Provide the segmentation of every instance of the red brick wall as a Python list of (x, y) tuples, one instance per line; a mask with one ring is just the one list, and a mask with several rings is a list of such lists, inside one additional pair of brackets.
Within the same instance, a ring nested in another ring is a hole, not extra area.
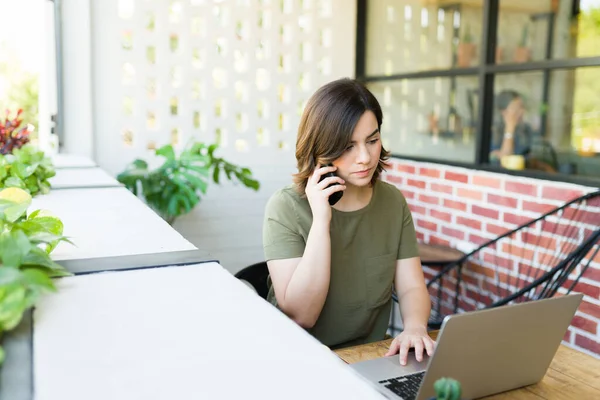
[[(480, 244), (540, 215), (574, 198), (598, 189), (576, 185), (474, 170), (438, 164), (392, 159), (390, 167), (383, 175), (384, 180), (397, 186), (407, 199), (412, 212), (418, 239), (423, 242), (443, 244), (468, 252)], [(565, 338), (565, 343), (571, 346), (600, 358), (600, 253), (573, 291), (585, 293), (584, 300), (580, 306)], [(428, 276), (433, 271), (425, 271)]]

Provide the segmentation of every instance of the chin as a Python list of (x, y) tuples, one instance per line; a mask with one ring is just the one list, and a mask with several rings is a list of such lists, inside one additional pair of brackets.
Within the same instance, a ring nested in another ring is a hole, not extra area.
[(362, 178), (353, 178), (346, 181), (356, 187), (365, 187), (370, 186), (373, 175), (371, 173), (369, 176)]

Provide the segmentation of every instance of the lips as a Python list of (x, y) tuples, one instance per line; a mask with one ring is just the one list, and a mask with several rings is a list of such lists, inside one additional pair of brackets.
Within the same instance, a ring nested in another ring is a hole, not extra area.
[(371, 170), (372, 169), (366, 169), (366, 170), (354, 172), (354, 175), (361, 176), (365, 176), (369, 174)]

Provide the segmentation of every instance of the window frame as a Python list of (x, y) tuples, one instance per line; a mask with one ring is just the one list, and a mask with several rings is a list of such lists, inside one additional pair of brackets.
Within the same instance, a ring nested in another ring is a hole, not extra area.
[[(449, 77), (478, 76), (478, 93), (479, 103), (475, 134), (475, 162), (456, 162), (420, 157), (409, 156), (392, 153), (392, 157), (416, 161), (454, 166), (518, 176), (578, 184), (600, 188), (600, 175), (597, 179), (587, 176), (569, 175), (558, 173), (553, 174), (534, 170), (510, 170), (489, 164), (489, 155), (493, 109), (495, 77), (500, 74), (522, 72), (543, 72), (544, 96), (547, 96), (550, 75), (554, 70), (575, 69), (581, 67), (600, 67), (600, 56), (576, 58), (551, 59), (551, 41), (547, 42), (546, 59), (521, 63), (495, 64), (495, 55), (497, 38), (499, 7), (500, 0), (483, 0), (481, 49), (479, 65), (474, 67), (416, 71), (387, 75), (366, 75), (366, 43), (368, 0), (357, 0), (356, 58), (355, 69), (355, 78), (366, 84), (372, 82), (396, 81), (404, 79), (445, 78)], [(549, 36), (552, 35), (554, 20), (549, 18)], [(574, 1), (574, 13), (579, 10), (579, 0)], [(543, 128), (546, 123), (543, 117), (542, 122)]]

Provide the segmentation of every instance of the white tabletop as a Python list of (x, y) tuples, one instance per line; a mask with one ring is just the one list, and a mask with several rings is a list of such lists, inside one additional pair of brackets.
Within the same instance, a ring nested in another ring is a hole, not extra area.
[(121, 184), (113, 177), (100, 168), (95, 167), (81, 169), (77, 168), (61, 169), (56, 169), (56, 175), (49, 180), (53, 190), (55, 189), (102, 186), (120, 186)]
[(85, 189), (55, 190), (46, 195), (36, 196), (33, 200), (30, 210), (43, 209), (49, 210), (64, 222), (64, 235), (68, 236), (76, 246), (63, 242), (52, 252), (52, 258), (58, 260), (132, 255), (196, 249), (194, 245), (188, 241), (141, 201), (125, 188)]
[(115, 272), (70, 277), (57, 280), (58, 292), (42, 299), (34, 312), (34, 375), (36, 400), (77, 400), (230, 399), (379, 399), (383, 398), (334, 354), (216, 263), (205, 263), (196, 265)]
[(51, 155), (51, 158), (56, 169), (63, 168), (73, 168), (92, 167), (96, 166), (96, 163), (88, 157), (77, 155), (60, 153), (58, 154)]

